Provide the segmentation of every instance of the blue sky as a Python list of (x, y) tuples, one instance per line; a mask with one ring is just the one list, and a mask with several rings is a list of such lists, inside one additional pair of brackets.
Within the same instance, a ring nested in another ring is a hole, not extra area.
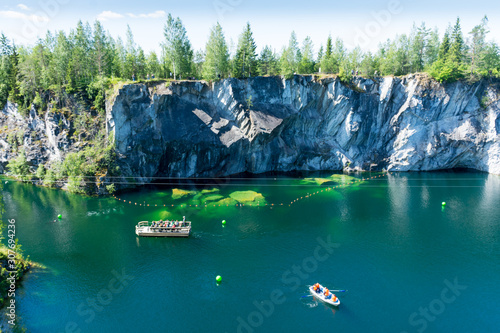
[(130, 25), (137, 43), (148, 52), (152, 50), (159, 51), (159, 45), (163, 40), (163, 29), (168, 12), (180, 17), (186, 28), (193, 48), (197, 50), (204, 47), (208, 37), (210, 27), (219, 21), (223, 27), (228, 44), (232, 39), (235, 45), (247, 21), (250, 22), (259, 51), (265, 45), (269, 44), (278, 51), (287, 44), (292, 30), (296, 31), (300, 43), (308, 35), (312, 37), (316, 48), (325, 43), (327, 36), (341, 37), (348, 46), (360, 45), (364, 50), (375, 50), (379, 42), (393, 37), (399, 33), (409, 33), (414, 21), (419, 25), (423, 21), (430, 27), (438, 27), (441, 33), (460, 15), (464, 36), (487, 14), (489, 18), (490, 38), (500, 42), (500, 2), (479, 0), (473, 1), (457, 0), (453, 1), (407, 0), (338, 1), (334, 0), (269, 1), (257, 0), (184, 0), (112, 1), (40, 0), (23, 0), (19, 1), (1, 0), (0, 5), (0, 31), (19, 44), (33, 44), (38, 36), (43, 37), (47, 30), (69, 30), (75, 27), (78, 20), (93, 22), (98, 18), (112, 36), (125, 38), (126, 25)]

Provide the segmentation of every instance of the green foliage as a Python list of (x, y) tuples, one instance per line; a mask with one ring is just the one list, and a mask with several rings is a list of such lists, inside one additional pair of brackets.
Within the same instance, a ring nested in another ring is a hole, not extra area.
[(461, 64), (453, 57), (448, 57), (446, 60), (440, 59), (434, 63), (430, 69), (430, 75), (434, 77), (437, 81), (442, 82), (452, 82), (463, 78), (466, 68), (465, 64)]
[(248, 110), (250, 110), (253, 106), (252, 96), (251, 95), (246, 99), (247, 109)]
[(36, 177), (40, 179), (44, 179), (46, 174), (46, 170), (43, 164), (39, 164), (39, 165), (36, 172)]
[(167, 20), (164, 30), (165, 41), (163, 47), (166, 57), (171, 64), (171, 67), (174, 74), (174, 79), (177, 79), (177, 75), (185, 77), (191, 74), (193, 54), (186, 30), (179, 18), (174, 19), (171, 14), (169, 14)]
[[(194, 54), (185, 28), (180, 19), (169, 15), (164, 28), (165, 39), (160, 56), (153, 52), (147, 54), (136, 44), (131, 28), (127, 27), (125, 40), (112, 38), (98, 20), (92, 25), (79, 21), (74, 29), (67, 32), (62, 31), (48, 32), (33, 45), (17, 47), (4, 34), (0, 34), (0, 109), (9, 101), (17, 104), (21, 114), (26, 115), (33, 104), (40, 113), (50, 104), (62, 109), (66, 106), (61, 101), (69, 94), (75, 94), (101, 116), (105, 111), (105, 101), (115, 92), (110, 88), (118, 82), (131, 81), (133, 76), (138, 82), (147, 78), (194, 77), (214, 80), (230, 76), (242, 78), (258, 75), (283, 75), (290, 79), (294, 73), (307, 74), (317, 72), (339, 74), (343, 81), (349, 81), (353, 71), (365, 76), (382, 75), (404, 75), (425, 70), (442, 83), (467, 78), (475, 80), (485, 76), (495, 76), (500, 70), (500, 58), (498, 44), (488, 41), (488, 18), (484, 17), (468, 34), (467, 40), (463, 36), (460, 19), (447, 28), (441, 40), (437, 29), (428, 29), (425, 24), (414, 25), (409, 34), (401, 34), (380, 44), (378, 51), (364, 53), (358, 48), (348, 49), (340, 38), (333, 39), (329, 35), (325, 45), (320, 47), (316, 57), (311, 37), (306, 37), (300, 45), (294, 32), (281, 52), (275, 52), (276, 46), (265, 46), (257, 60), (256, 44), (248, 22), (239, 38), (233, 59), (229, 54), (234, 47), (227, 45), (220, 23), (211, 28), (205, 49)], [(99, 127), (89, 122), (86, 116), (79, 119), (80, 124), (74, 135), (85, 140), (89, 127)], [(76, 112), (78, 118), (82, 112)]]
[(341, 67), (339, 72), (339, 76), (338, 76), (341, 82), (346, 83), (350, 83), (353, 77), (352, 75), (352, 71), (348, 68), (344, 66), (342, 67)]
[(480, 106), (484, 109), (485, 109), (489, 106), (491, 102), (488, 96), (486, 95), (482, 97), (480, 101)]
[(99, 177), (106, 175), (113, 175), (117, 172), (117, 168), (115, 164), (116, 158), (115, 146), (113, 141), (106, 142), (106, 139), (103, 135), (94, 141), (93, 144), (78, 152), (67, 154), (61, 166), (60, 173), (61, 177), (68, 177), (68, 188), (71, 192), (89, 194), (94, 192), (96, 184), (99, 182)]
[(106, 91), (112, 86), (111, 81), (109, 78), (104, 77), (100, 76), (95, 80), (91, 81), (86, 90), (88, 95), (90, 99), (94, 101), (93, 104), (94, 109), (98, 111), (99, 113), (104, 114), (105, 112), (105, 101)]
[(106, 185), (106, 189), (109, 194), (113, 194), (116, 190), (115, 188), (115, 184), (111, 183), (113, 184)]
[(11, 88), (13, 71), (16, 70), (17, 64), (14, 64), (13, 61), (14, 60), (12, 56), (15, 50), (10, 44), (10, 42), (3, 33), (0, 36), (0, 111), (4, 107), (8, 99), (9, 91)]
[[(8, 263), (9, 248), (1, 244), (0, 245), (0, 307), (1, 307), (9, 289), (11, 281), (6, 279), (9, 277), (9, 272), (6, 268)], [(19, 243), (17, 237), (14, 244), (15, 258), (15, 282), (16, 284), (21, 280), (25, 273), (30, 267), (31, 263), (29, 260), (29, 256), (25, 259), (23, 256), (23, 251)], [(18, 331), (15, 327), (13, 331)]]
[(159, 77), (161, 68), (160, 69), (160, 64), (157, 56), (155, 52), (154, 51), (149, 54), (149, 55), (146, 60), (146, 70), (147, 76), (148, 74), (150, 78), (152, 78), (154, 74), (154, 78)]
[(233, 70), (234, 76), (240, 78), (244, 78), (257, 75), (258, 73), (257, 69), (256, 52), (256, 46), (255, 42), (253, 38), (253, 34), (249, 22), (246, 26), (239, 38), (237, 49), (236, 56), (234, 60), (234, 66)]
[(54, 187), (56, 184), (56, 176), (55, 172), (51, 169), (49, 169), (46, 173), (43, 179), (43, 184), (46, 186), (50, 187)]
[(261, 52), (260, 56), (258, 60), (258, 66), (259, 74), (264, 76), (265, 75), (276, 75), (279, 73), (278, 68), (278, 61), (276, 56), (274, 52), (272, 51), (271, 46), (265, 46)]
[(438, 60), (431, 65), (429, 71), (430, 75), (440, 82), (452, 82), (463, 78), (467, 67), (464, 61), (464, 51), (465, 47), (460, 24), (460, 20), (458, 17), (454, 28), (449, 28), (445, 34), (442, 45), (439, 50)]
[(229, 74), (229, 54), (222, 28), (218, 22), (217, 25), (211, 29), (209, 39), (206, 45), (205, 60), (203, 66), (202, 75), (205, 80), (214, 80), (225, 77)]
[(314, 51), (314, 46), (311, 37), (307, 36), (304, 40), (301, 52), (301, 58), (298, 64), (298, 73), (303, 74), (307, 74), (315, 72)]
[(471, 35), (471, 41), (468, 56), (470, 60), (470, 71), (471, 77), (474, 73), (479, 72), (485, 75), (487, 71), (485, 67), (485, 59), (488, 53), (488, 45), (486, 41), (486, 36), (489, 32), (487, 29), (488, 18), (485, 16), (479, 25), (475, 26), (469, 34)]
[(298, 65), (302, 57), (298, 44), (295, 32), (292, 31), (289, 42), (288, 47), (283, 50), (282, 55), (280, 59), (280, 63), (281, 73), (283, 75), (287, 78), (291, 78), (298, 70)]
[(43, 102), (41, 97), (38, 91), (35, 93), (35, 97), (33, 101), (34, 106), (38, 109), (41, 109), (43, 106)]
[(18, 155), (16, 158), (10, 160), (7, 166), (11, 175), (18, 179), (22, 180), (23, 182), (30, 181), (32, 177), (30, 172), (29, 165), (26, 158), (24, 150), (22, 150)]

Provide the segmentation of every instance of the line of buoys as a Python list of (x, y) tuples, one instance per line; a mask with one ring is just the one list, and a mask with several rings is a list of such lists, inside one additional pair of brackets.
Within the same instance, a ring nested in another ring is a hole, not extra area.
[[(329, 187), (312, 193), (308, 193), (304, 196), (299, 197), (291, 201), (288, 205), (289, 207), (300, 200), (311, 197), (315, 195), (319, 194), (325, 191), (331, 191), (337, 189), (343, 188), (353, 184), (378, 178), (393, 174), (391, 173), (386, 173), (367, 178), (362, 178), (358, 180), (350, 182), (340, 185)], [(197, 205), (179, 204), (180, 205), (170, 204), (172, 205), (163, 204), (163, 207), (199, 207), (203, 207), (207, 208), (212, 207), (222, 207), (225, 205), (208, 204), (203, 204)], [(261, 207), (260, 202), (252, 204), (252, 203), (243, 204), (239, 203), (235, 203), (235, 207), (241, 207), (245, 206), (256, 207)], [(271, 209), (275, 206), (287, 206), (283, 203), (267, 203), (261, 206), (267, 206), (271, 208)], [(140, 206), (148, 207), (153, 206), (153, 204), (140, 203), (128, 201), (128, 204), (132, 204)], [(123, 199), (113, 196), (113, 198), (123, 202), (127, 204), (127, 200)], [(446, 204), (444, 201), (442, 205), (443, 208)], [(231, 205), (227, 204), (224, 206), (228, 207)], [(154, 204), (154, 208), (159, 205)], [(223, 225), (226, 223), (222, 223)]]

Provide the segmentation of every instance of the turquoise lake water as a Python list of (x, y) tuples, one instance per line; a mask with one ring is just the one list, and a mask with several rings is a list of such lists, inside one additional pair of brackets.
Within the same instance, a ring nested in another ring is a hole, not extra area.
[[(17, 294), (17, 313), (27, 332), (398, 332), (496, 332), (500, 326), (497, 301), (500, 291), (500, 176), (472, 172), (434, 172), (430, 173), (360, 174), (350, 176), (360, 179), (374, 178), (352, 184), (353, 179), (341, 176), (304, 180), (287, 177), (222, 180), (206, 180), (204, 185), (163, 184), (124, 193), (115, 198), (91, 198), (10, 181), (3, 184), (4, 220), (15, 219), (17, 235), (26, 255), (47, 267), (29, 272)], [(138, 238), (133, 227), (142, 220), (179, 219), (183, 216), (192, 221), (192, 236), (186, 239)], [(337, 294), (341, 301), (340, 308), (333, 308), (308, 297), (308, 286), (318, 281), (331, 289), (348, 289)], [(241, 199), (235, 191), (255, 191), (256, 200), (237, 207), (231, 196)], [(176, 199), (172, 199), (173, 187), (194, 191)], [(214, 280), (218, 274), (224, 279), (219, 286)]]

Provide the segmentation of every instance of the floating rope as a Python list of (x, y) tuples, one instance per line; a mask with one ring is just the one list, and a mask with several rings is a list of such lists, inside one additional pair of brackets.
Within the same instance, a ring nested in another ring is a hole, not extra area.
[[(288, 205), (290, 207), (300, 201), (318, 194), (325, 192), (348, 187), (349, 185), (353, 185), (359, 183), (371, 180), (392, 174), (392, 173), (379, 174), (381, 175), (366, 178), (362, 178), (358, 180), (335, 186), (330, 187), (316, 191), (317, 192), (309, 193), (304, 196), (298, 197), (288, 203), (267, 203), (262, 205), (258, 202), (254, 203), (238, 203), (234, 205), (234, 206), (239, 207), (247, 206), (252, 207), (267, 207), (284, 206)], [(190, 207), (195, 208), (202, 207), (200, 208), (221, 207), (228, 207), (233, 205), (210, 204), (204, 203), (206, 204), (163, 204), (163, 207), (186, 207), (184, 208)], [(131, 205), (149, 207), (158, 207), (158, 204), (141, 203), (129, 201), (118, 197), (113, 194), (113, 198), (121, 202)], [(162, 204), (159, 205), (161, 208)]]

